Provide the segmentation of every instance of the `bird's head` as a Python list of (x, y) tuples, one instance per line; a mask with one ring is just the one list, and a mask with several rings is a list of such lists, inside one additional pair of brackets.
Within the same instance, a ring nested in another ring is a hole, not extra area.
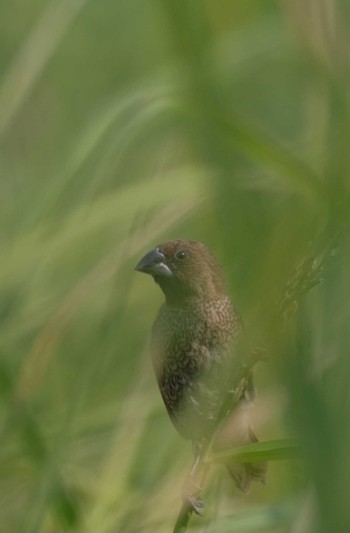
[(221, 268), (215, 258), (202, 243), (188, 240), (172, 240), (159, 245), (146, 254), (138, 263), (135, 270), (152, 275), (154, 279), (164, 292), (168, 303), (180, 304), (191, 298), (214, 298), (226, 294), (225, 282)]

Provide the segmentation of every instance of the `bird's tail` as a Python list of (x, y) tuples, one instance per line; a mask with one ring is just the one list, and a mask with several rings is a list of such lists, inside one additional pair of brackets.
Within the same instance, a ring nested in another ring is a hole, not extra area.
[[(251, 402), (247, 401), (242, 401), (229, 419), (227, 424), (219, 436), (215, 446), (215, 450), (221, 450), (229, 448), (241, 446), (259, 441), (252, 427), (250, 411), (253, 406)], [(267, 462), (255, 462), (253, 463), (247, 463), (228, 465), (227, 468), (236, 486), (243, 492), (248, 492), (253, 481), (259, 482), (265, 484), (265, 480), (267, 468)]]
[[(227, 466), (228, 471), (233, 480), (235, 484), (242, 492), (246, 493), (248, 492), (253, 481), (258, 482), (265, 484), (266, 473), (267, 469), (267, 462), (255, 462), (253, 463), (245, 463)], [(244, 444), (259, 442), (254, 432), (250, 426), (249, 431), (249, 440)]]

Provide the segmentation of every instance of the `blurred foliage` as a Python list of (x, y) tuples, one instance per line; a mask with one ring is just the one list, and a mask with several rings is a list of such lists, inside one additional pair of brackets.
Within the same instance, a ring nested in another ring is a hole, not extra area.
[[(257, 432), (263, 440), (299, 437), (304, 460), (271, 463), (266, 486), (255, 487), (248, 496), (240, 495), (221, 467), (214, 467), (205, 491), (206, 517), (191, 520), (191, 531), (345, 532), (350, 530), (347, 496), (350, 490), (349, 359), (350, 336), (349, 323), (350, 263), (349, 240), (349, 5), (341, 0), (221, 1), (123, 0), (15, 0), (1, 3), (0, 32), (0, 248), (0, 368), (1, 426), (0, 529), (5, 532), (112, 532), (171, 531), (180, 505), (181, 486), (190, 463), (190, 444), (182, 441), (170, 425), (155, 384), (147, 351), (150, 327), (162, 296), (149, 280), (133, 273), (133, 266), (144, 251), (163, 240), (179, 236), (204, 241), (223, 262), (234, 298), (252, 335), (270, 342), (269, 362), (256, 370), (260, 399), (257, 403)], [(318, 256), (330, 248), (334, 257), (324, 270), (322, 283), (306, 294), (286, 328), (276, 336), (270, 310), (281, 297), (291, 275), (306, 258)]]

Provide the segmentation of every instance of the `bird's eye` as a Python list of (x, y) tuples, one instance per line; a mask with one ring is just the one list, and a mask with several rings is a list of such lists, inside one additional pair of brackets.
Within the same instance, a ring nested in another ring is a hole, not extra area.
[(186, 252), (185, 252), (181, 250), (179, 251), (175, 254), (176, 259), (181, 260), (181, 261), (185, 259), (186, 257)]

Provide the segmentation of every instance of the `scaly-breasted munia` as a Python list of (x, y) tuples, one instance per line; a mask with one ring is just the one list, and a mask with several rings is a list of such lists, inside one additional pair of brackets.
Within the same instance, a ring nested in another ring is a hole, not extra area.
[[(227, 288), (222, 270), (215, 258), (205, 246), (199, 242), (187, 240), (174, 240), (163, 243), (147, 253), (136, 266), (136, 270), (152, 275), (155, 281), (161, 288), (165, 296), (165, 302), (160, 308), (152, 330), (151, 350), (153, 365), (162, 397), (173, 424), (182, 436), (193, 441), (195, 448), (206, 435), (215, 422), (226, 394), (233, 385), (229, 380), (235, 357), (235, 347), (243, 329), (240, 316), (228, 295)], [(236, 484), (242, 491), (247, 491), (252, 479), (263, 481), (266, 468), (263, 463), (238, 465), (229, 469)], [(238, 444), (258, 441), (249, 422), (245, 425), (244, 434)], [(242, 403), (249, 401), (251, 390), (243, 391)], [(250, 379), (249, 388), (253, 385)]]

